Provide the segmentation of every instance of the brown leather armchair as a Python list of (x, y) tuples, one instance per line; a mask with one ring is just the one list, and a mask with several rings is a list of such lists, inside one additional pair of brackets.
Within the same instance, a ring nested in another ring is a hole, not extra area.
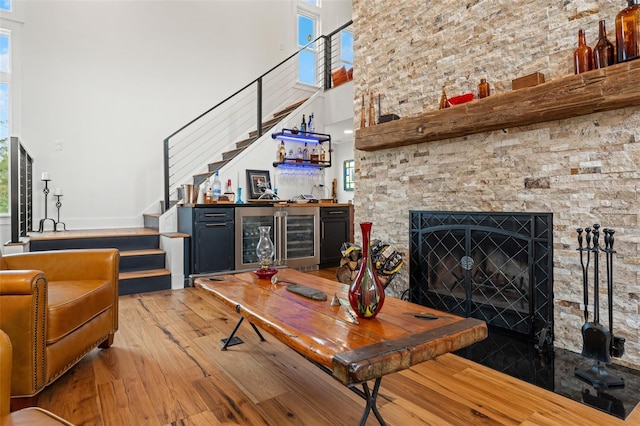
[(63, 425), (72, 426), (72, 424), (50, 412), (37, 407), (33, 407), (27, 408), (10, 413), (10, 397), (11, 381), (12, 359), (12, 347), (11, 342), (7, 334), (0, 330), (0, 425), (6, 426), (33, 425), (45, 426), (50, 425)]
[(10, 338), (13, 348), (13, 360), (11, 386), (11, 395), (14, 407), (34, 405), (36, 395), (74, 365), (95, 347), (107, 348), (112, 344), (114, 335), (118, 328), (118, 290), (119, 252), (115, 249), (94, 249), (90, 250), (63, 250), (36, 252), (0, 256), (0, 327)]

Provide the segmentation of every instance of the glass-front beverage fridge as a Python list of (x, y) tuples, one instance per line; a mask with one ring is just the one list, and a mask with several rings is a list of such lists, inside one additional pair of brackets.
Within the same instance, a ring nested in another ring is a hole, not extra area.
[(270, 236), (275, 246), (274, 266), (285, 265), (292, 268), (307, 270), (317, 269), (319, 262), (319, 240), (318, 236), (319, 224), (319, 207), (315, 206), (294, 207), (284, 206), (247, 206), (235, 208), (236, 243), (235, 248), (236, 270), (241, 270), (259, 267), (256, 252), (256, 247), (260, 234), (258, 228), (262, 226), (271, 226)]

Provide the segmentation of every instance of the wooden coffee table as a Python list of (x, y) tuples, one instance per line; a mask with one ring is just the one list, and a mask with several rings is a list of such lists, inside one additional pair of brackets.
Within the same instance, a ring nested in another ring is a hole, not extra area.
[[(483, 321), (455, 316), (391, 297), (386, 297), (382, 311), (373, 319), (358, 319), (356, 323), (347, 310), (348, 286), (319, 277), (288, 269), (280, 269), (277, 275), (281, 282), (274, 284), (268, 280), (258, 279), (253, 272), (232, 273), (195, 278), (194, 285), (212, 295), (234, 309), (241, 317), (222, 349), (226, 350), (243, 320), (247, 319), (260, 338), (264, 340), (258, 328), (267, 332), (318, 366), (366, 400), (366, 405), (359, 425), (364, 425), (371, 410), (381, 424), (385, 424), (375, 404), (382, 376), (400, 371), (443, 354), (461, 349), (487, 337), (487, 327)], [(326, 293), (328, 300), (318, 301), (287, 291), (288, 283), (300, 284)], [(335, 293), (344, 303), (336, 307), (330, 304)], [(368, 385), (368, 381), (374, 381), (373, 390)]]

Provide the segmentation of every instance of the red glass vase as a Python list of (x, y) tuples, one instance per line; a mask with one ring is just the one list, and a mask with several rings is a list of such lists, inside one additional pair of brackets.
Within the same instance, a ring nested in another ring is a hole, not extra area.
[(384, 288), (380, 282), (373, 266), (370, 248), (370, 235), (372, 226), (372, 222), (364, 222), (360, 224), (362, 235), (362, 259), (360, 268), (355, 279), (349, 288), (349, 302), (359, 318), (370, 319), (375, 317), (382, 308), (385, 297)]

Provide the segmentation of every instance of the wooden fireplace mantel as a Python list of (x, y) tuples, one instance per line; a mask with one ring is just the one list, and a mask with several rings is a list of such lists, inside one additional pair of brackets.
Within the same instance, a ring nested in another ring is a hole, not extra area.
[(426, 112), (419, 115), (356, 130), (355, 147), (360, 150), (372, 151), (465, 136), (473, 134), (545, 122), (632, 106), (640, 106), (640, 59), (577, 75), (570, 75), (536, 86), (498, 94), (446, 109)]

